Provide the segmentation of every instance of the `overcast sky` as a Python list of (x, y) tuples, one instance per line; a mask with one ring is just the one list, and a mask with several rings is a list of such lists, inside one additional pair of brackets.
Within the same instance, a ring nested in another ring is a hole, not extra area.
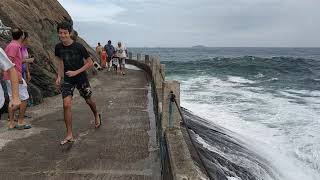
[(197, 45), (202, 45), (216, 47), (250, 47), (254, 46), (263, 47), (320, 47), (320, 13), (319, 9), (320, 5), (320, 0), (156, 0), (58, 0), (70, 14), (74, 21), (74, 27), (78, 32), (90, 45), (95, 46), (98, 41), (104, 44), (110, 39), (114, 42), (121, 41), (125, 43), (128, 47), (187, 47)]

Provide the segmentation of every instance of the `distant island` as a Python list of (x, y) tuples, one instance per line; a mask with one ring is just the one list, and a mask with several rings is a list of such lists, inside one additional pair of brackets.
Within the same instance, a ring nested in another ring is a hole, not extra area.
[(195, 45), (197, 46), (193, 46), (190, 48), (205, 48), (207, 46), (199, 45)]

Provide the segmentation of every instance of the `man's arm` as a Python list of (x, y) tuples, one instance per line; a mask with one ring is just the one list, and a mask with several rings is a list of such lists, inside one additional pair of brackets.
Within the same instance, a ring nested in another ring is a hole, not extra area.
[(56, 85), (59, 86), (60, 86), (61, 82), (61, 78), (63, 77), (64, 67), (63, 61), (58, 57), (55, 58), (58, 60), (58, 67), (57, 74), (58, 72), (57, 76)]
[[(16, 74), (17, 74), (18, 80), (19, 83), (22, 83), (22, 75), (15, 70)], [(14, 62), (14, 57), (8, 56), (9, 59), (10, 59), (11, 62)], [(9, 73), (11, 73), (9, 72)], [(11, 74), (10, 75), (11, 75)]]
[(18, 74), (15, 68), (13, 67), (8, 70), (10, 77), (11, 84), (12, 98), (11, 103), (10, 101), (9, 106), (14, 107), (14, 108), (20, 105), (21, 102), (19, 96), (19, 81)]
[(34, 59), (35, 58), (27, 58), (23, 60), (22, 63), (33, 63)]
[(21, 102), (19, 96), (19, 80), (18, 73), (15, 68), (14, 66), (15, 66), (7, 55), (1, 47), (0, 49), (0, 68), (3, 70), (8, 72), (11, 84), (12, 99), (9, 103), (9, 107), (13, 107), (14, 109), (19, 106)]
[(30, 69), (30, 65), (28, 62), (26, 65), (26, 77), (28, 83), (31, 79)]
[(88, 58), (84, 60), (84, 66), (83, 66), (79, 69), (75, 71), (70, 71), (66, 72), (66, 74), (68, 77), (72, 77), (77, 75), (87, 70), (93, 66), (93, 61), (89, 56)]

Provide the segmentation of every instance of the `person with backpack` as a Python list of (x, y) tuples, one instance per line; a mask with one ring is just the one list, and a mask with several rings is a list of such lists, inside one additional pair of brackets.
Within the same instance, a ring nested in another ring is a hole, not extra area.
[(108, 45), (107, 43), (104, 47), (104, 51), (105, 50), (107, 54), (107, 59), (108, 69), (110, 72), (111, 65), (110, 67), (110, 63), (114, 56), (115, 50), (114, 46), (112, 44), (111, 40), (108, 40)]

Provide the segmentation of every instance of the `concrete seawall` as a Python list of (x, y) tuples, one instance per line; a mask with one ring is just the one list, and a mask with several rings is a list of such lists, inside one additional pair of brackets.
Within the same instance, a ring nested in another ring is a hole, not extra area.
[[(126, 63), (134, 65), (144, 70), (148, 75), (152, 82), (152, 86), (154, 103), (154, 110), (156, 115), (157, 129), (157, 136), (160, 149), (160, 153), (162, 168), (162, 179), (169, 180), (171, 179), (176, 180), (186, 180), (209, 179), (194, 163), (192, 159), (183, 135), (180, 124), (181, 122), (181, 117), (179, 113), (178, 106), (180, 109), (180, 83), (177, 81), (165, 81), (165, 65), (161, 64), (159, 57), (145, 55), (143, 60), (141, 54), (137, 54), (135, 59), (133, 58), (132, 53), (129, 53), (129, 58)], [(176, 104), (177, 102), (178, 107), (172, 103), (170, 103), (170, 98), (174, 93)]]

